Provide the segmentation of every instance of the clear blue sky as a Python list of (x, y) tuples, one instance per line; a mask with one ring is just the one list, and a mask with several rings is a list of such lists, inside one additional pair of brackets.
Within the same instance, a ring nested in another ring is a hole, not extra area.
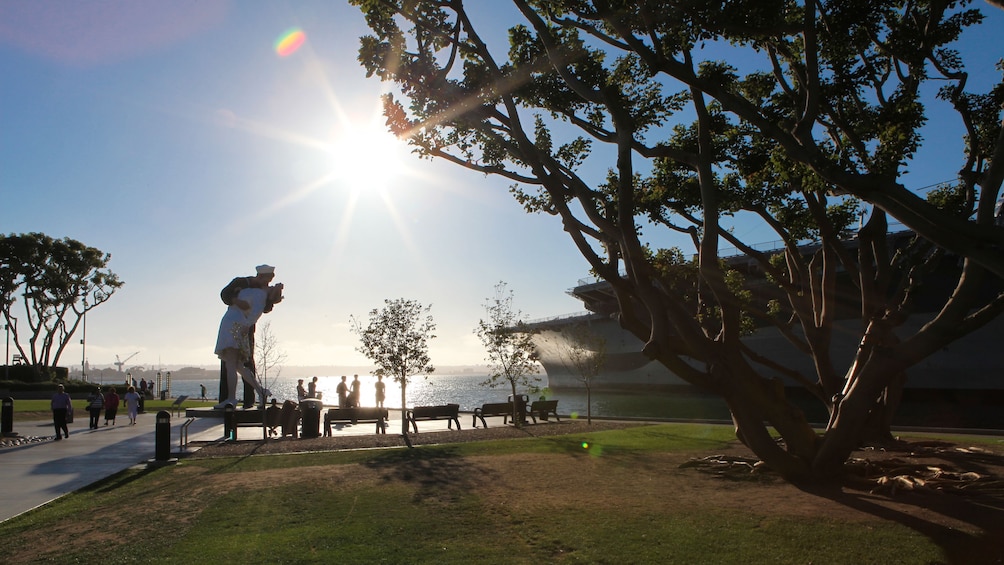
[[(110, 267), (126, 284), (113, 298), (88, 316), (86, 356), (92, 365), (106, 365), (139, 351), (129, 365), (214, 365), (213, 347), (223, 307), (217, 293), (233, 276), (253, 274), (255, 264), (273, 263), (288, 298), (266, 317), (291, 365), (367, 365), (348, 329), (350, 316), (363, 317), (387, 298), (409, 298), (431, 306), (439, 337), (430, 343), (433, 363), (440, 365), (483, 363), (483, 350), (473, 331), (496, 282), (504, 279), (515, 293), (517, 306), (530, 319), (580, 311), (582, 306), (564, 293), (587, 274), (587, 266), (554, 217), (525, 214), (508, 193), (506, 180), (485, 177), (447, 164), (417, 160), (383, 130), (377, 98), (385, 86), (366, 76), (356, 61), (359, 36), (367, 32), (358, 10), (340, 2), (230, 2), (222, 0), (69, 2), (0, 0), (0, 232), (43, 232), (54, 237), (70, 237), (112, 254)], [(970, 41), (984, 48), (969, 63), (978, 84), (999, 80), (992, 63), (1001, 56), (1002, 12), (983, 4), (991, 18)], [(909, 187), (951, 180), (960, 162), (942, 159), (944, 146), (931, 146), (912, 170)], [(279, 57), (272, 45), (291, 26), (303, 28), (308, 40), (293, 56)], [(59, 364), (80, 366), (79, 332)], [(958, 132), (936, 130), (932, 136), (957, 145)]]

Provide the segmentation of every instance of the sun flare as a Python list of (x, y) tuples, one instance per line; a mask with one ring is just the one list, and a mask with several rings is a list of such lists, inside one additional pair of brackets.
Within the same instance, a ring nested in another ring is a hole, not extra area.
[(382, 123), (370, 123), (368, 124), (351, 124), (338, 132), (330, 148), (331, 165), (333, 178), (354, 192), (384, 194), (398, 184), (406, 181), (407, 172), (408, 149), (406, 143), (390, 133)]

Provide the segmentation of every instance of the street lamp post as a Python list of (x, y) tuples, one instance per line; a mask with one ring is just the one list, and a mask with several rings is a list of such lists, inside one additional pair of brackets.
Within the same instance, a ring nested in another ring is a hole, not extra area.
[(83, 301), (84, 310), (82, 316), (83, 319), (82, 336), (80, 343), (82, 347), (82, 358), (81, 362), (82, 376), (82, 380), (86, 382), (87, 381), (86, 370), (86, 337), (87, 301), (85, 297)]

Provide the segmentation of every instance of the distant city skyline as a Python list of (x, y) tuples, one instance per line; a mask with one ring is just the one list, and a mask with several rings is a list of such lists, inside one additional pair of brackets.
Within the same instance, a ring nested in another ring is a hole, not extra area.
[[(88, 314), (86, 337), (78, 329), (59, 361), (61, 367), (110, 366), (135, 352), (134, 365), (211, 366), (219, 362), (212, 353), (223, 308), (218, 292), (235, 276), (253, 274), (257, 263), (276, 265), (276, 282), (284, 282), (286, 299), (265, 317), (290, 366), (369, 366), (349, 328), (350, 316), (363, 320), (386, 299), (408, 298), (431, 306), (438, 337), (429, 342), (432, 364), (440, 366), (484, 365), (486, 354), (474, 331), (497, 282), (506, 281), (526, 319), (546, 318), (584, 310), (566, 291), (588, 275), (588, 266), (555, 217), (527, 214), (508, 192), (509, 181), (483, 176), (443, 162), (417, 159), (404, 144), (385, 132), (379, 99), (388, 86), (369, 78), (356, 60), (359, 37), (368, 32), (359, 10), (346, 4), (307, 0), (293, 3), (238, 3), (221, 0), (175, 3), (146, 0), (83, 3), (37, 0), (0, 3), (0, 189), (0, 228), (5, 234), (40, 232), (56, 238), (69, 237), (111, 254), (110, 268), (126, 283), (109, 301)], [(959, 165), (950, 148), (961, 147), (961, 133), (941, 114), (932, 115), (925, 145), (902, 182), (914, 189), (953, 179)], [(976, 91), (1001, 79), (994, 67), (1004, 13), (986, 5), (987, 22), (967, 34), (963, 52)], [(470, 4), (480, 22), (491, 22), (489, 41), (504, 41), (504, 22), (513, 8), (505, 3)], [(753, 243), (777, 239), (768, 229), (739, 219), (735, 233)], [(304, 32), (301, 45), (283, 56), (275, 51), (276, 42), (295, 27)]]

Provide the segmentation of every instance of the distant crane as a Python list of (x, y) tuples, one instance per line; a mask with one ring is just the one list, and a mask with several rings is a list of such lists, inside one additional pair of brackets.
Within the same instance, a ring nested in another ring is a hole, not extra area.
[(114, 363), (118, 368), (118, 372), (122, 374), (123, 367), (132, 357), (136, 356), (139, 352), (136, 352), (129, 356), (124, 360), (119, 360), (119, 356), (116, 354), (116, 362)]

